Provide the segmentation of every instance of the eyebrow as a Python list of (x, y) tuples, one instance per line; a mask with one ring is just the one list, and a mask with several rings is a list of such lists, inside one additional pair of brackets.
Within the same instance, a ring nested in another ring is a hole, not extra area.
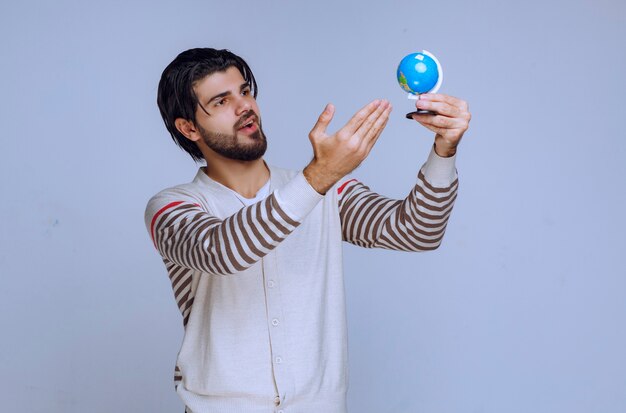
[[(231, 95), (231, 92), (229, 91), (225, 91), (227, 92), (224, 92), (214, 96), (207, 101), (207, 105), (211, 103), (213, 101), (219, 98), (225, 97)], [(250, 86), (249, 82), (246, 82), (240, 85), (240, 91), (241, 91)]]

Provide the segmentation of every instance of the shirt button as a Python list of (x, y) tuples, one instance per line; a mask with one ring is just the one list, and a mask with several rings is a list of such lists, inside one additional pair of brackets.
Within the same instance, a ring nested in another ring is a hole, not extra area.
[(280, 356), (278, 356), (275, 358), (275, 362), (278, 364), (281, 364), (283, 360), (282, 359)]
[(284, 413), (284, 410), (278, 410), (278, 412), (276, 413)]
[(274, 318), (271, 323), (272, 323), (273, 326), (278, 326), (279, 324), (279, 320), (275, 318)]
[(273, 288), (275, 286), (275, 282), (273, 280), (269, 280), (267, 284), (269, 288)]
[(280, 399), (277, 395), (274, 400), (275, 405), (278, 406), (280, 405)]

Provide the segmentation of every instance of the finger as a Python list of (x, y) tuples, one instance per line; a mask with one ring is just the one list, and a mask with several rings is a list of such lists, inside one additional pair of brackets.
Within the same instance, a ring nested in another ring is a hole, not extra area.
[(326, 133), (326, 130), (334, 115), (335, 110), (334, 105), (328, 103), (324, 110), (320, 115), (316, 123), (310, 133), (310, 135), (317, 136), (321, 135)]
[(420, 122), (424, 127), (433, 132), (440, 135), (444, 135), (448, 130), (449, 129), (445, 129), (430, 125), (426, 124)]
[(438, 115), (418, 114), (414, 114), (412, 117), (421, 124), (425, 126), (428, 125), (433, 126), (444, 129), (452, 129), (461, 128), (464, 124), (464, 120), (457, 118), (452, 118)]
[(419, 96), (420, 100), (424, 99), (425, 100), (429, 101), (444, 102), (454, 106), (462, 107), (465, 102), (458, 98), (448, 95), (444, 94), (432, 93), (424, 93)]
[(448, 129), (440, 128), (440, 127), (429, 124), (426, 120), (419, 119), (415, 119), (418, 123), (430, 131), (434, 132), (440, 135), (442, 135), (450, 129)]
[(349, 135), (353, 135), (358, 128), (369, 115), (377, 109), (381, 102), (377, 99), (365, 106), (354, 115), (342, 129), (344, 131)]
[(416, 108), (419, 110), (426, 110), (438, 113), (438, 114), (446, 116), (455, 118), (459, 117), (463, 117), (464, 113), (458, 107), (451, 105), (447, 102), (433, 101), (424, 100), (420, 99), (421, 100), (416, 101)]
[(469, 112), (469, 106), (467, 102), (461, 99), (449, 95), (441, 94), (428, 93), (420, 95), (420, 100), (443, 102), (448, 103), (448, 104), (458, 108), (462, 111)]
[(390, 114), (392, 110), (392, 106), (389, 102), (381, 114), (375, 121), (372, 126), (369, 130), (367, 130), (363, 140), (367, 143), (372, 140), (376, 140), (380, 135), (384, 129), (389, 119)]
[(385, 111), (383, 115), (377, 120), (376, 124), (372, 130), (372, 134), (365, 139), (364, 141), (366, 145), (366, 153), (369, 154), (369, 152), (376, 142), (382, 133), (389, 119), (390, 112), (393, 110), (390, 104), (389, 106)]
[(367, 136), (372, 128), (385, 111), (390, 105), (387, 101), (383, 100), (373, 113), (371, 113), (363, 122), (355, 132), (355, 134), (359, 135), (363, 137)]

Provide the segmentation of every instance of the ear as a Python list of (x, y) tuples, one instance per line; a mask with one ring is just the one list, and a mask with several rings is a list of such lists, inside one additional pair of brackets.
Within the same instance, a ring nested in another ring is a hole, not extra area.
[(175, 126), (179, 132), (185, 136), (189, 140), (196, 142), (200, 140), (200, 136), (197, 131), (193, 123), (186, 119), (180, 118), (175, 119)]

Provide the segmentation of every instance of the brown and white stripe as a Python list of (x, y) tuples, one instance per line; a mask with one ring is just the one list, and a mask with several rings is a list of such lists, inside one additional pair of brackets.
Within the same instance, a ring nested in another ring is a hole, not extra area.
[(339, 205), (343, 239), (356, 245), (370, 248), (375, 247), (407, 251), (423, 251), (436, 249), (440, 245), (450, 213), (457, 195), (458, 179), (445, 188), (435, 188), (425, 180), (424, 174), (420, 171), (417, 184), (404, 201), (389, 199), (371, 191), (368, 187), (355, 180), (348, 181), (339, 188)]
[(175, 300), (182, 315), (183, 319), (183, 325), (186, 326), (188, 322), (189, 316), (194, 299), (191, 286), (193, 270), (184, 267), (171, 262), (166, 258), (163, 259), (168, 272), (174, 294)]
[(167, 205), (154, 216), (151, 227), (153, 240), (157, 248), (168, 264), (182, 266), (171, 273), (172, 286), (183, 295), (189, 285), (186, 275), (189, 269), (220, 275), (232, 274), (248, 268), (274, 248), (294, 230), (299, 224), (282, 209), (273, 194), (263, 201), (244, 208), (231, 217), (221, 220), (209, 214), (196, 204), (184, 202), (174, 202)]
[(178, 365), (175, 366), (174, 379), (174, 385), (175, 389), (176, 389), (182, 380), (182, 374), (178, 366)]

